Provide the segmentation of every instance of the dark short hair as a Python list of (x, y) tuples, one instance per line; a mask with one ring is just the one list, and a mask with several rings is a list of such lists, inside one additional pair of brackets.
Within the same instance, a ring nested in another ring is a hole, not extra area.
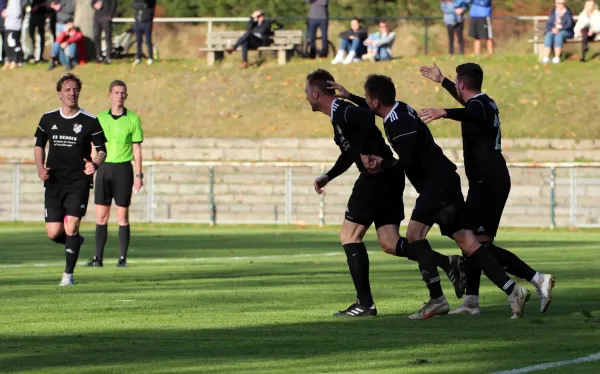
[(364, 84), (364, 88), (367, 93), (374, 99), (378, 99), (383, 105), (393, 105), (396, 100), (396, 91), (395, 86), (391, 78), (389, 76), (373, 74), (368, 76)]
[(120, 80), (115, 80), (111, 82), (109, 86), (109, 92), (112, 92), (112, 89), (115, 87), (125, 87), (123, 88), (127, 89), (127, 87), (124, 81)]
[(82, 82), (76, 75), (71, 73), (68, 73), (64, 75), (57, 81), (56, 88), (57, 92), (61, 92), (64, 83), (68, 81), (73, 81), (77, 83), (80, 91), (82, 88)]
[(350, 20), (353, 21), (358, 21), (356, 22), (361, 23), (361, 21), (358, 17), (354, 17)]
[(474, 63), (465, 63), (457, 66), (456, 70), (457, 76), (457, 80), (463, 82), (467, 88), (474, 90), (481, 90), (483, 81), (483, 70), (478, 64)]
[(326, 88), (328, 87), (327, 81), (335, 81), (334, 77), (327, 71), (323, 69), (318, 69), (308, 74), (306, 78), (308, 82), (311, 86), (315, 86), (322, 92), (334, 96), (335, 94), (335, 90)]

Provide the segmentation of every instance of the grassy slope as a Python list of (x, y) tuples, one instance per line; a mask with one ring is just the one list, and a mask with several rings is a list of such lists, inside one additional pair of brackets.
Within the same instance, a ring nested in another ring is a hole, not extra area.
[[(324, 116), (311, 112), (303, 93), (306, 73), (318, 67), (329, 68), (336, 78), (354, 92), (361, 93), (361, 83), (368, 73), (391, 74), (398, 86), (398, 97), (418, 108), (429, 106), (454, 106), (452, 98), (418, 74), (420, 64), (431, 63), (431, 58), (404, 58), (387, 63), (332, 66), (327, 62), (295, 61), (283, 67), (277, 66), (273, 60), (258, 68), (239, 70), (237, 64), (238, 56), (226, 60), (224, 66), (207, 69), (203, 60), (181, 60), (134, 68), (126, 63), (109, 66), (86, 65), (75, 70), (85, 82), (81, 105), (89, 111), (96, 112), (107, 108), (106, 87), (112, 79), (124, 79), (130, 86), (129, 107), (141, 114), (147, 136), (204, 137), (331, 137), (331, 129)], [(532, 57), (497, 57), (479, 60), (486, 72), (485, 87), (500, 106), (504, 137), (553, 137), (600, 138), (600, 130), (593, 110), (586, 109), (600, 86), (597, 60), (586, 64), (571, 62), (545, 67), (537, 64)], [(62, 71), (46, 72), (43, 67), (29, 68), (2, 74), (2, 99), (0, 103), (0, 133), (4, 136), (31, 136), (42, 113), (59, 105), (54, 92), (54, 84)], [(441, 123), (433, 127), (437, 136), (459, 136), (459, 127), (449, 123)], [(451, 76), (455, 65), (468, 59), (441, 57), (436, 60), (444, 72)]]
[[(591, 342), (598, 341), (600, 305), (596, 296), (600, 281), (596, 270), (600, 264), (595, 252), (600, 233), (543, 232), (535, 231), (507, 231), (498, 239), (509, 248), (515, 248), (525, 260), (557, 275), (558, 283), (553, 304), (547, 315), (538, 314), (538, 297), (533, 295), (525, 320), (511, 321), (504, 297), (487, 281), (483, 281), (482, 300), (485, 315), (481, 317), (437, 317), (424, 323), (407, 321), (406, 314), (419, 308), (426, 294), (414, 264), (378, 253), (371, 255), (372, 283), (380, 315), (374, 319), (338, 320), (328, 316), (352, 300), (352, 289), (335, 229), (249, 228), (138, 227), (134, 233), (130, 269), (116, 269), (112, 263), (117, 254), (116, 237), (110, 237), (105, 268), (79, 268), (76, 276), (77, 286), (65, 289), (56, 286), (61, 270), (62, 250), (43, 239), (43, 231), (35, 226), (4, 226), (0, 228), (1, 263), (22, 264), (22, 268), (3, 269), (0, 273), (0, 365), (2, 372), (87, 373), (137, 372), (144, 373), (300, 373), (312, 372), (407, 373), (481, 373), (585, 356), (599, 351)], [(598, 373), (600, 362), (555, 369), (551, 372)], [(433, 232), (433, 246), (448, 251), (452, 246)], [(231, 260), (233, 256), (276, 255), (280, 258)], [(91, 255), (91, 239), (83, 251), (82, 260)], [(582, 310), (590, 311), (596, 318), (583, 318)], [(374, 237), (370, 234), (368, 243), (375, 252)], [(334, 256), (318, 255), (329, 252), (339, 252)], [(296, 254), (312, 254), (306, 257), (291, 257)], [(90, 226), (83, 233), (92, 236)], [(45, 262), (47, 267), (31, 266)]]

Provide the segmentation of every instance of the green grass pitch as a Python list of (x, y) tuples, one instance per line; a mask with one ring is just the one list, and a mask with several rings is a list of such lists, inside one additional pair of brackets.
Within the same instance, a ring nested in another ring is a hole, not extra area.
[[(540, 271), (556, 274), (557, 282), (551, 307), (545, 315), (539, 314), (539, 300), (532, 285), (519, 281), (533, 292), (523, 320), (511, 320), (505, 297), (485, 278), (481, 285), (482, 316), (443, 316), (424, 321), (409, 321), (406, 316), (420, 307), (428, 295), (415, 264), (380, 252), (372, 231), (366, 241), (371, 254), (371, 282), (379, 313), (376, 318), (332, 319), (332, 312), (346, 308), (353, 300), (353, 289), (335, 227), (325, 229), (288, 227), (133, 226), (129, 269), (116, 268), (117, 249), (116, 226), (111, 226), (104, 268), (82, 267), (93, 254), (93, 226), (85, 226), (82, 231), (87, 237), (75, 275), (75, 287), (58, 288), (63, 266), (63, 249), (46, 239), (42, 224), (3, 224), (0, 228), (0, 373), (408, 373), (488, 373), (586, 356), (600, 352), (600, 259), (598, 255), (599, 231), (503, 230), (497, 242), (516, 253)], [(600, 361), (549, 369), (542, 373), (600, 373)], [(453, 243), (434, 232), (430, 234), (433, 247), (445, 253), (457, 253)], [(446, 278), (442, 283), (452, 307), (459, 305)]]

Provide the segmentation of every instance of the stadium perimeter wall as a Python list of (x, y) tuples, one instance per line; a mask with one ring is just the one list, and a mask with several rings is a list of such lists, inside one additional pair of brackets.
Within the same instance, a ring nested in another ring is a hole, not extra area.
[[(356, 173), (353, 169), (330, 185), (323, 200), (313, 191), (312, 180), (323, 171), (317, 166), (278, 167), (268, 166), (217, 166), (212, 171), (212, 191), (216, 208), (216, 223), (261, 223), (340, 224)], [(305, 162), (324, 161), (332, 164), (340, 153), (331, 139), (179, 139), (154, 138), (146, 140), (143, 147), (145, 161), (260, 161), (265, 162), (284, 161)], [(146, 168), (146, 187), (133, 200), (132, 221), (178, 222), (185, 221), (210, 222), (212, 210), (210, 206), (211, 178), (209, 167), (158, 165), (153, 167), (152, 182), (148, 178), (148, 168)], [(18, 172), (19, 188), (15, 189), (15, 167), (9, 161), (32, 162), (33, 140), (28, 138), (0, 139), (0, 159), (6, 163), (0, 165), (0, 220), (43, 220), (43, 187), (32, 164), (21, 164)], [(600, 214), (600, 169), (557, 169), (555, 176), (555, 221), (558, 226), (583, 225), (597, 225)], [(549, 226), (551, 198), (549, 169), (513, 168), (511, 172), (513, 186), (502, 224), (510, 226)], [(586, 140), (509, 139), (503, 142), (505, 156), (509, 162), (547, 162), (600, 161), (600, 141)], [(456, 162), (462, 162), (461, 139), (438, 139), (447, 155)], [(416, 193), (410, 186), (405, 191), (406, 215), (409, 216)], [(86, 221), (93, 221), (93, 200), (90, 198), (90, 208)], [(468, 189), (463, 175), (464, 192)]]

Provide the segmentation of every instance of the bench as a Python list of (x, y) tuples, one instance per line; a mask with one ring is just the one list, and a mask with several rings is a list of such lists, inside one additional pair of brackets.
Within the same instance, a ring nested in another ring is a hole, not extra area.
[[(208, 33), (206, 39), (206, 47), (198, 49), (207, 53), (207, 62), (208, 66), (214, 66), (215, 62), (224, 58), (224, 53), (226, 49), (232, 47), (235, 43), (244, 33), (243, 31), (217, 31)], [(272, 38), (272, 42), (269, 46), (258, 47), (257, 51), (276, 51), (278, 58), (278, 64), (282, 65), (287, 64), (288, 56), (294, 49), (296, 45), (302, 44), (303, 30), (276, 30)]]
[[(529, 43), (533, 44), (533, 50), (534, 54), (541, 57), (541, 50), (540, 45), (544, 44), (545, 35), (546, 31), (546, 20), (542, 20), (534, 19), (534, 34), (533, 39), (528, 40)], [(564, 41), (565, 44), (581, 44), (582, 40), (581, 38), (571, 38)], [(588, 41), (591, 43), (600, 42), (600, 35), (596, 35), (595, 39)], [(577, 21), (577, 16), (574, 16), (574, 20)]]

